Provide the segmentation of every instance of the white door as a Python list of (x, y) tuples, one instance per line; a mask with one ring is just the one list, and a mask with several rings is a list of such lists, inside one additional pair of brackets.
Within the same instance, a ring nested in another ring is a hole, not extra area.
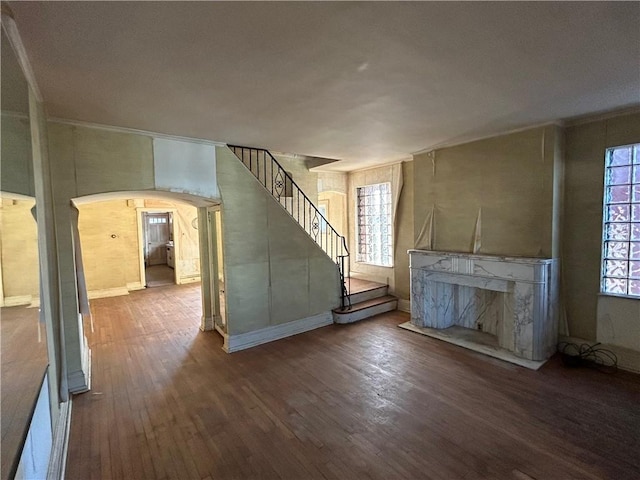
[(169, 213), (145, 213), (144, 218), (145, 237), (146, 241), (145, 260), (147, 266), (167, 264), (167, 244), (170, 238)]

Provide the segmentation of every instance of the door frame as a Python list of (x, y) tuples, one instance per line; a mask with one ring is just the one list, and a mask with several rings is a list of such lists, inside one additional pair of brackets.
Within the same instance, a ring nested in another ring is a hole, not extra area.
[(145, 213), (171, 213), (173, 221), (171, 222), (171, 226), (174, 245), (174, 284), (178, 284), (181, 277), (180, 264), (177, 260), (176, 252), (178, 251), (179, 245), (180, 233), (178, 223), (176, 222), (177, 208), (155, 207), (137, 207), (136, 210), (138, 237), (138, 253), (141, 285), (146, 288), (146, 279), (144, 255), (145, 240), (144, 229), (144, 222), (143, 218)]

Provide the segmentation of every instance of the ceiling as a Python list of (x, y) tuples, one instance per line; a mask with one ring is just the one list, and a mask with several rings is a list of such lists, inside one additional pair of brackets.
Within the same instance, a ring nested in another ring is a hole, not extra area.
[(537, 2), (436, 2), (369, 3), (357, 2), (246, 3), (242, 2), (10, 2), (50, 116), (259, 147), (277, 151), (337, 159), (335, 170), (346, 170), (409, 158), (413, 152), (543, 123), (640, 104), (640, 2)]

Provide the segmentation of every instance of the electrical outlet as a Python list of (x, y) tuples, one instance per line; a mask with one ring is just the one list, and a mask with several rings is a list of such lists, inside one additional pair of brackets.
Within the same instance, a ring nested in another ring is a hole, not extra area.
[(477, 329), (480, 331), (483, 331), (483, 325), (482, 323), (478, 323), (477, 325)]

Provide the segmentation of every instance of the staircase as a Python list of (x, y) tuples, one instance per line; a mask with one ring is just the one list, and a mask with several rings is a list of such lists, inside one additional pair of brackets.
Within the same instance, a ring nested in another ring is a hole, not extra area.
[(341, 307), (333, 310), (334, 323), (352, 323), (385, 312), (395, 310), (397, 306), (397, 298), (388, 294), (388, 285), (352, 278), (348, 276), (349, 254), (345, 238), (336, 231), (286, 171), (268, 150), (241, 146), (227, 145), (235, 155), (273, 197), (336, 264), (340, 275)]
[(346, 278), (346, 286), (348, 294), (348, 306), (334, 309), (333, 314), (334, 322), (341, 324), (356, 322), (385, 312), (392, 311), (397, 309), (397, 298), (388, 294), (388, 285), (354, 278)]
[(268, 150), (241, 146), (227, 145), (230, 149), (243, 164), (273, 197), (335, 263), (338, 269), (340, 277), (341, 299), (341, 309), (350, 308), (349, 296), (345, 282), (349, 265), (348, 259), (349, 255), (345, 237), (339, 234), (330, 224), (304, 192), (300, 189), (291, 176), (279, 163)]

